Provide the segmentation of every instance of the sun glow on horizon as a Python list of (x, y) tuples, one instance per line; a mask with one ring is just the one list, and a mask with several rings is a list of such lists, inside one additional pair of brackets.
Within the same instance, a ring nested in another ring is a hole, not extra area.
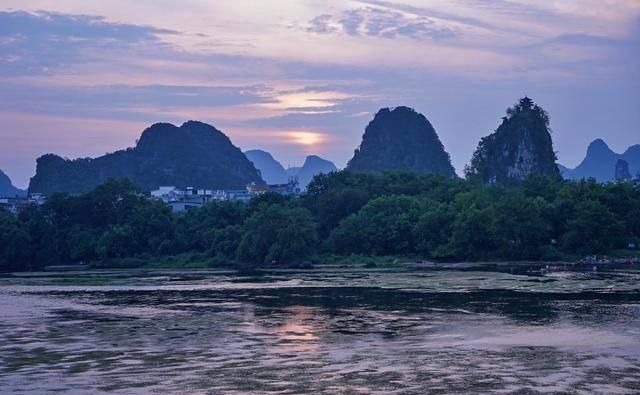
[(283, 136), (292, 142), (299, 145), (310, 146), (314, 146), (322, 143), (327, 140), (327, 136), (323, 134), (315, 132), (301, 131), (289, 131), (287, 132), (282, 132)]

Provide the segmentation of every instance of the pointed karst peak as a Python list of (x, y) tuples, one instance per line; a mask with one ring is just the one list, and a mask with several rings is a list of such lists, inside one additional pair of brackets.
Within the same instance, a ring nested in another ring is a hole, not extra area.
[(308, 166), (313, 164), (317, 164), (332, 163), (316, 155), (310, 155), (306, 157), (303, 167), (304, 166)]
[(381, 172), (387, 170), (408, 170), (420, 173), (435, 173), (455, 178), (455, 173), (448, 154), (445, 150), (434, 128), (425, 116), (406, 106), (399, 106), (392, 109), (388, 108), (383, 108), (378, 111), (365, 130), (360, 147), (354, 152), (354, 156), (347, 165), (347, 170), (366, 172)]
[(476, 179), (488, 184), (507, 184), (521, 181), (530, 175), (559, 177), (559, 171), (557, 165), (550, 132), (548, 113), (527, 97), (523, 97), (512, 107), (506, 109), (506, 117), (502, 117), (502, 123), (495, 132), (481, 139), (469, 165), (465, 170), (466, 176), (472, 179)]
[(587, 155), (592, 154), (604, 153), (608, 153), (612, 152), (610, 148), (605, 141), (600, 138), (597, 138), (589, 144), (587, 151)]
[(307, 185), (310, 183), (314, 176), (321, 174), (327, 174), (333, 172), (337, 170), (336, 166), (332, 162), (315, 155), (307, 156), (303, 165), (297, 173), (298, 180), (301, 188), (306, 189)]

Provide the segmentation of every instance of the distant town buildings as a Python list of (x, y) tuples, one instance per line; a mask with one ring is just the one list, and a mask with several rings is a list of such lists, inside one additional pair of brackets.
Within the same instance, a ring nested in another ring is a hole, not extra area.
[(26, 197), (0, 197), (0, 208), (15, 214), (19, 213), (23, 209), (31, 205), (42, 205), (46, 201), (46, 197), (42, 194), (38, 193), (34, 193)]
[(221, 190), (198, 189), (193, 187), (181, 188), (173, 186), (161, 186), (156, 190), (150, 192), (151, 198), (160, 200), (170, 206), (173, 212), (183, 212), (191, 208), (203, 206), (211, 202), (218, 201), (233, 201), (248, 202), (252, 198), (261, 194), (269, 192), (284, 195), (296, 195), (301, 193), (297, 178), (292, 177), (287, 184), (278, 184), (270, 185), (254, 183), (247, 185), (245, 189)]

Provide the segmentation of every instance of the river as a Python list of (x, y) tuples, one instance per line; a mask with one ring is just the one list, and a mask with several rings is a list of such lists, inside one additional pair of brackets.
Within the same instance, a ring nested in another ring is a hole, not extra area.
[(392, 271), (376, 270), (318, 270), (240, 275), (228, 272), (115, 271), (10, 275), (0, 278), (0, 393), (33, 394), (50, 393), (94, 394), (98, 393), (259, 394), (331, 394), (568, 393), (640, 394), (640, 273), (633, 270), (591, 273), (564, 271), (545, 274), (514, 274), (478, 268), (469, 270)]

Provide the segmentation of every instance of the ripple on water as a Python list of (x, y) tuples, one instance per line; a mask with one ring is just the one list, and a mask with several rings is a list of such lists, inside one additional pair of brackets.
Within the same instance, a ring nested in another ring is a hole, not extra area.
[[(14, 283), (0, 287), (0, 387), (12, 393), (41, 393), (51, 391), (145, 393), (350, 393), (377, 394), (514, 392), (635, 393), (640, 391), (640, 314), (637, 276), (586, 277), (579, 275), (554, 276), (553, 281), (540, 282), (526, 276), (497, 273), (441, 272), (421, 273), (299, 273), (290, 278), (282, 274), (257, 281), (226, 275), (127, 277), (119, 273), (114, 285), (22, 285)], [(150, 278), (154, 285), (143, 285)]]

